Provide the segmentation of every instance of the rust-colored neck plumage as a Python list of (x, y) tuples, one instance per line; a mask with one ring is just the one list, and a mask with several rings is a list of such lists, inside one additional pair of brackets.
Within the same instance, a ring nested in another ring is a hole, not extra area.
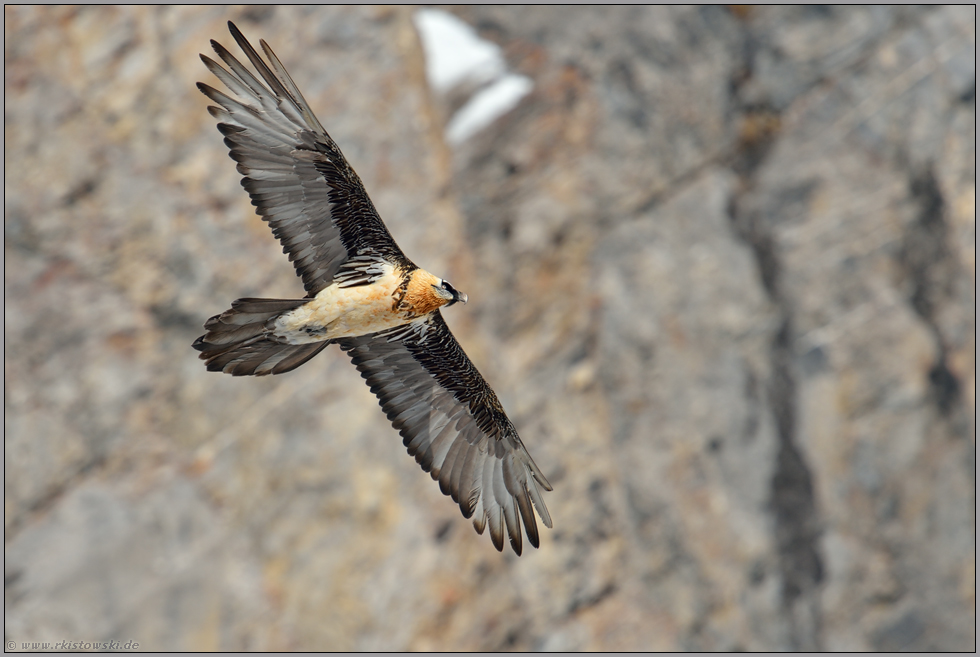
[(425, 315), (447, 304), (449, 300), (438, 295), (433, 287), (440, 285), (440, 280), (430, 273), (422, 269), (416, 269), (409, 276), (409, 281), (405, 293), (403, 303), (412, 314), (419, 316)]

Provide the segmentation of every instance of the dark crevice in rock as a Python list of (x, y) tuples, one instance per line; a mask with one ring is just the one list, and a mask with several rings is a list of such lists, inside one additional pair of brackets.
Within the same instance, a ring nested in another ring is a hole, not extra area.
[(772, 235), (761, 222), (739, 212), (737, 194), (730, 206), (732, 220), (736, 230), (752, 249), (756, 257), (763, 286), (779, 310), (783, 322), (772, 343), (770, 353), (771, 375), (767, 386), (770, 410), (776, 423), (778, 443), (774, 472), (771, 482), (769, 507), (774, 516), (775, 540), (785, 611), (794, 635), (792, 639), (794, 646), (801, 649), (816, 649), (820, 641), (816, 629), (820, 626), (818, 605), (812, 603), (810, 614), (815, 616), (808, 629), (799, 628), (792, 611), (793, 603), (803, 598), (810, 598), (824, 578), (823, 562), (819, 550), (820, 526), (811, 471), (796, 441), (797, 405), (797, 379), (794, 351), (791, 307), (780, 291), (780, 264)]
[(186, 313), (171, 305), (153, 305), (148, 308), (150, 312), (156, 321), (157, 325), (162, 328), (188, 330), (192, 332), (199, 332), (203, 325), (200, 317)]
[(764, 288), (771, 299), (776, 299), (778, 295), (777, 284), (779, 276), (779, 266), (772, 238), (768, 231), (762, 229), (761, 223), (754, 218), (739, 211), (738, 204), (739, 194), (734, 194), (729, 201), (728, 211), (736, 232), (748, 245), (752, 249), (758, 267), (760, 278)]
[(960, 102), (967, 104), (975, 104), (975, 78), (969, 86), (959, 97)]
[(62, 200), (63, 206), (68, 207), (73, 206), (83, 199), (91, 195), (95, 192), (102, 181), (100, 177), (95, 177), (84, 180), (78, 184), (67, 193)]
[[(774, 473), (771, 481), (769, 508), (773, 515), (778, 571), (780, 575), (784, 614), (790, 629), (790, 641), (795, 649), (820, 649), (820, 608), (814, 596), (824, 577), (823, 561), (819, 550), (820, 528), (812, 475), (803, 453), (796, 443), (797, 417), (797, 381), (791, 304), (781, 288), (781, 266), (778, 248), (773, 231), (774, 219), (739, 207), (743, 197), (754, 188), (756, 175), (776, 143), (781, 127), (779, 110), (764, 104), (743, 102), (740, 89), (752, 79), (752, 35), (747, 30), (743, 65), (736, 68), (731, 81), (732, 106), (738, 131), (737, 148), (727, 163), (740, 181), (729, 203), (729, 214), (736, 233), (751, 248), (757, 263), (761, 283), (780, 314), (781, 325), (771, 344), (770, 357), (771, 372), (767, 388), (770, 409), (776, 422), (778, 443)], [(798, 600), (803, 603), (803, 614), (811, 618), (800, 624), (800, 613), (794, 609)]]
[(880, 652), (916, 651), (916, 645), (927, 632), (927, 624), (918, 610), (911, 609), (896, 620), (880, 629), (871, 636), (873, 649)]
[(905, 234), (897, 257), (907, 280), (909, 300), (916, 313), (928, 326), (938, 346), (937, 358), (928, 375), (933, 400), (940, 412), (946, 417), (952, 412), (960, 397), (961, 384), (947, 365), (947, 348), (937, 322), (938, 307), (953, 294), (953, 283), (956, 273), (956, 265), (948, 244), (948, 227), (945, 217), (945, 202), (931, 166), (911, 177), (909, 184), (910, 197), (916, 208), (916, 215)]
[(916, 312), (923, 318), (927, 320), (934, 316), (936, 303), (946, 291), (943, 280), (936, 280), (941, 272), (937, 271), (946, 258), (946, 225), (944, 219), (944, 200), (933, 173), (930, 167), (923, 173), (913, 176), (910, 182), (910, 195), (917, 208), (917, 216), (906, 234), (899, 257), (911, 280), (911, 302)]
[(251, 6), (245, 9), (240, 15), (243, 22), (250, 22), (258, 25), (269, 22), (275, 13), (272, 7)]
[(649, 213), (683, 191), (703, 173), (712, 167), (726, 164), (730, 159), (730, 154), (723, 153), (714, 155), (710, 155), (703, 160), (679, 174), (668, 183), (652, 193), (628, 213), (632, 218), (641, 217)]
[(649, 122), (648, 110), (650, 105), (636, 81), (632, 65), (627, 60), (620, 58), (609, 63), (606, 77), (608, 92), (617, 110), (631, 125), (639, 130), (645, 130)]
[(928, 376), (932, 393), (933, 399), (942, 414), (949, 416), (960, 396), (960, 384), (958, 378), (948, 369), (945, 352), (941, 352), (937, 361), (930, 370)]
[(439, 524), (434, 534), (435, 541), (438, 543), (444, 543), (448, 538), (453, 528), (455, 523), (449, 520), (446, 520)]
[(796, 383), (794, 374), (790, 322), (786, 320), (775, 339), (772, 348), (773, 371), (770, 392), (770, 398), (776, 422), (779, 441), (775, 471), (772, 482), (771, 509), (775, 517), (776, 539), (782, 577), (782, 593), (784, 601), (791, 603), (823, 581), (823, 565), (818, 549), (820, 531), (810, 470), (794, 439), (796, 418)]
[(590, 595), (586, 595), (579, 598), (573, 599), (568, 609), (567, 614), (572, 615), (581, 610), (596, 606), (604, 600), (615, 593), (618, 588), (614, 582), (609, 582), (598, 591)]
[(76, 489), (82, 479), (105, 464), (108, 457), (105, 450), (98, 450), (87, 460), (79, 465), (76, 470), (65, 479), (52, 485), (39, 497), (26, 504), (22, 513), (14, 514), (9, 520), (5, 527), (5, 534), (8, 541), (33, 517), (45, 513), (69, 492)]

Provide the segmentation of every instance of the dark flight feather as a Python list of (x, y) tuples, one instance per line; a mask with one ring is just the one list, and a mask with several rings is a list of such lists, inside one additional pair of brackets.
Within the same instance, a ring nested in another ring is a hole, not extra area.
[(540, 492), (552, 488), (531, 458), (494, 393), (457, 343), (438, 310), (419, 321), (381, 333), (337, 340), (368, 383), (394, 427), (398, 429), (410, 454), (440, 485), (441, 490), (459, 504), (463, 517), (471, 518), (478, 533), (489, 523), (492, 543), (502, 551), (505, 532), (516, 554), (522, 553), (521, 520), (530, 543), (538, 548), (539, 539), (534, 510), (549, 529), (553, 524)]
[(222, 46), (213, 40), (212, 47), (228, 69), (202, 54), (202, 61), (238, 99), (200, 82), (197, 87), (218, 106), (209, 108), (243, 177), (242, 182), (259, 214), (269, 223), (304, 283), (309, 298), (330, 284), (349, 258), (357, 256), (379, 258), (408, 270), (415, 268), (399, 248), (384, 225), (359, 178), (315, 116), (282, 64), (263, 40), (262, 47), (272, 66), (266, 63), (233, 24), (228, 23), (232, 34), (258, 73), (258, 78)]

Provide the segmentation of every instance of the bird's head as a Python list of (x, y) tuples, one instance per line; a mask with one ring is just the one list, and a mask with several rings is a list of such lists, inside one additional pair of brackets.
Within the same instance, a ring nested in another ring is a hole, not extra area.
[(447, 302), (445, 306), (450, 306), (458, 302), (466, 303), (468, 299), (467, 295), (457, 290), (447, 281), (440, 279), (438, 283), (432, 285), (436, 295)]
[(405, 292), (405, 304), (410, 308), (413, 315), (420, 316), (430, 313), (441, 307), (451, 305), (459, 301), (466, 303), (467, 296), (457, 290), (448, 282), (422, 269), (415, 269), (411, 274)]

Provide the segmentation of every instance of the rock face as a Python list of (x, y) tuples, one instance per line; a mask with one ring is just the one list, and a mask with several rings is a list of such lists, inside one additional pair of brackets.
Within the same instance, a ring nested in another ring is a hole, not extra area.
[[(462, 8), (455, 14), (503, 50), (507, 68), (535, 84), (515, 109), (453, 148), (443, 130), (473, 88), (440, 96), (427, 87), (423, 50), (409, 8), (6, 8), (5, 13), (5, 637), (10, 642), (135, 641), (149, 650), (865, 650), (968, 651), (975, 650), (975, 8)], [(211, 78), (197, 57), (212, 37), (229, 46), (227, 19), (272, 45), (361, 177), (403, 251), (469, 294), (470, 303), (445, 313), (456, 335), (496, 391), (555, 490), (546, 497), (556, 523), (537, 552), (499, 555), (417, 467), (349, 362), (335, 347), (283, 377), (239, 379), (207, 373), (190, 346), (206, 318), (243, 296), (294, 297), (303, 289), (266, 226), (256, 217), (194, 82)]]

